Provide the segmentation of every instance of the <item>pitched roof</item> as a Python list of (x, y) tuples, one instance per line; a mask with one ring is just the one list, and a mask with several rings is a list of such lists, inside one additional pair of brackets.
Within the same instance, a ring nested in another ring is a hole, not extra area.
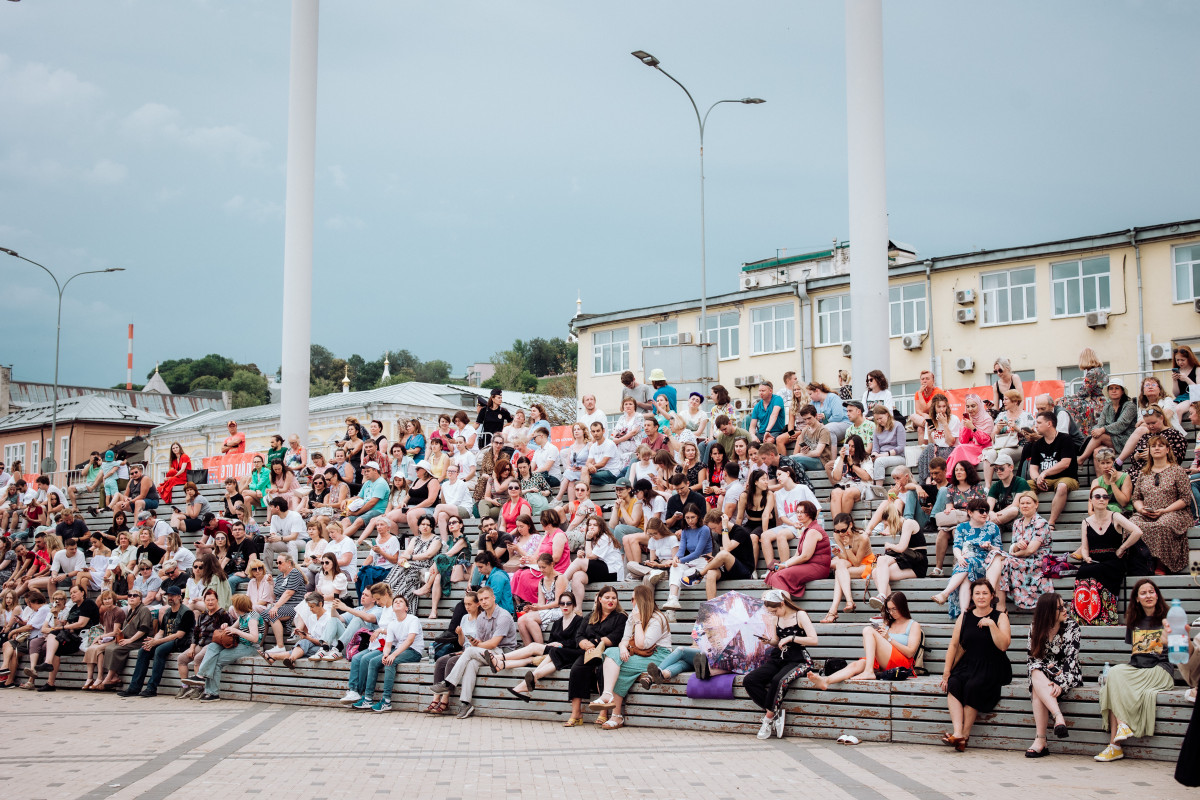
[[(168, 421), (163, 415), (117, 402), (106, 397), (95, 395), (86, 395), (77, 397), (59, 398), (56, 418), (59, 423), (77, 421), (90, 421), (143, 426), (156, 426)], [(0, 431), (17, 430), (51, 424), (53, 417), (53, 402), (31, 405), (0, 418)]]

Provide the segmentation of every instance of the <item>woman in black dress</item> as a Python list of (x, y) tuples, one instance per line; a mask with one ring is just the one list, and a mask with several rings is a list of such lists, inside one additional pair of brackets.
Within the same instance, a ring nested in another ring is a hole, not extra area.
[(1081, 625), (1117, 626), (1116, 599), (1119, 595), (1128, 572), (1127, 552), (1142, 536), (1141, 530), (1122, 515), (1109, 510), (1110, 495), (1105, 488), (1094, 481), (1089, 493), (1089, 515), (1082, 523), (1082, 542), (1078, 553), (1082, 562), (1075, 579), (1073, 603), (1075, 617)]
[[(603, 649), (619, 643), (623, 637), (627, 616), (621, 607), (616, 589), (610, 585), (601, 588), (597, 595), (592, 613), (575, 640), (574, 647), (565, 646), (548, 651), (556, 669), (570, 668), (568, 695), (572, 705), (572, 714), (563, 727), (582, 726), (582, 703), (599, 689), (598, 679), (603, 662)], [(603, 711), (596, 721), (597, 725), (607, 721), (607, 711)]]
[(972, 727), (979, 713), (990, 712), (999, 702), (1002, 688), (1013, 680), (1011, 665), (1005, 652), (1012, 641), (1008, 614), (993, 609), (995, 591), (986, 579), (976, 579), (969, 584), (972, 607), (958, 618), (951, 642), (947, 649), (945, 665), (940, 687), (946, 693), (954, 732), (943, 734), (942, 741), (961, 752), (966, 749)]

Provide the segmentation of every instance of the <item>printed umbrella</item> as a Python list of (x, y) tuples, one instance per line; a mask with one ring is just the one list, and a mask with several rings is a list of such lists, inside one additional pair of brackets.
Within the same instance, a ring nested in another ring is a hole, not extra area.
[(728, 592), (702, 604), (699, 609), (691, 636), (696, 646), (706, 657), (711, 667), (735, 673), (747, 673), (764, 663), (771, 648), (758, 638), (767, 632), (761, 601), (739, 592)]

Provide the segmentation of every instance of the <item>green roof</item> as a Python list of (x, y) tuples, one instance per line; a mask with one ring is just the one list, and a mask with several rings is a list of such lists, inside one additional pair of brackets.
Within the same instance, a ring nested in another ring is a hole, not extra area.
[[(742, 272), (748, 272), (770, 268), (774, 268), (828, 258), (832, 257), (834, 253), (833, 249), (807, 253), (794, 256), (780, 257), (742, 264)], [(849, 243), (841, 243), (838, 247), (845, 247)]]

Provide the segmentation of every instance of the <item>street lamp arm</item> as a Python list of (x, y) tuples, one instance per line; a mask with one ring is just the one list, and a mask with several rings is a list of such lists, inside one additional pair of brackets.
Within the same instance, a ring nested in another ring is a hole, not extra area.
[(702, 119), (697, 105), (693, 97), (683, 84), (659, 66), (653, 67), (667, 77), (684, 91), (690, 101), (696, 116), (699, 128), (701, 143), (703, 142), (704, 122), (707, 116), (707, 113)]
[(701, 122), (701, 135), (703, 138), (703, 130), (707, 122), (707, 119), (712, 110), (717, 106), (724, 103), (741, 103), (741, 100), (725, 99), (727, 100), (720, 100), (712, 104), (705, 113)]
[(4, 252), (14, 257), (39, 267), (49, 275), (55, 283), (58, 292), (61, 298), (62, 291), (65, 287), (60, 284), (56, 276), (45, 266), (39, 263), (21, 255), (14, 251), (6, 248), (0, 248)]
[(83, 271), (75, 274), (68, 278), (62, 286), (60, 293), (65, 292), (66, 287), (76, 278), (88, 274), (100, 274), (115, 271), (123, 271), (119, 268), (108, 268), (110, 269)]

